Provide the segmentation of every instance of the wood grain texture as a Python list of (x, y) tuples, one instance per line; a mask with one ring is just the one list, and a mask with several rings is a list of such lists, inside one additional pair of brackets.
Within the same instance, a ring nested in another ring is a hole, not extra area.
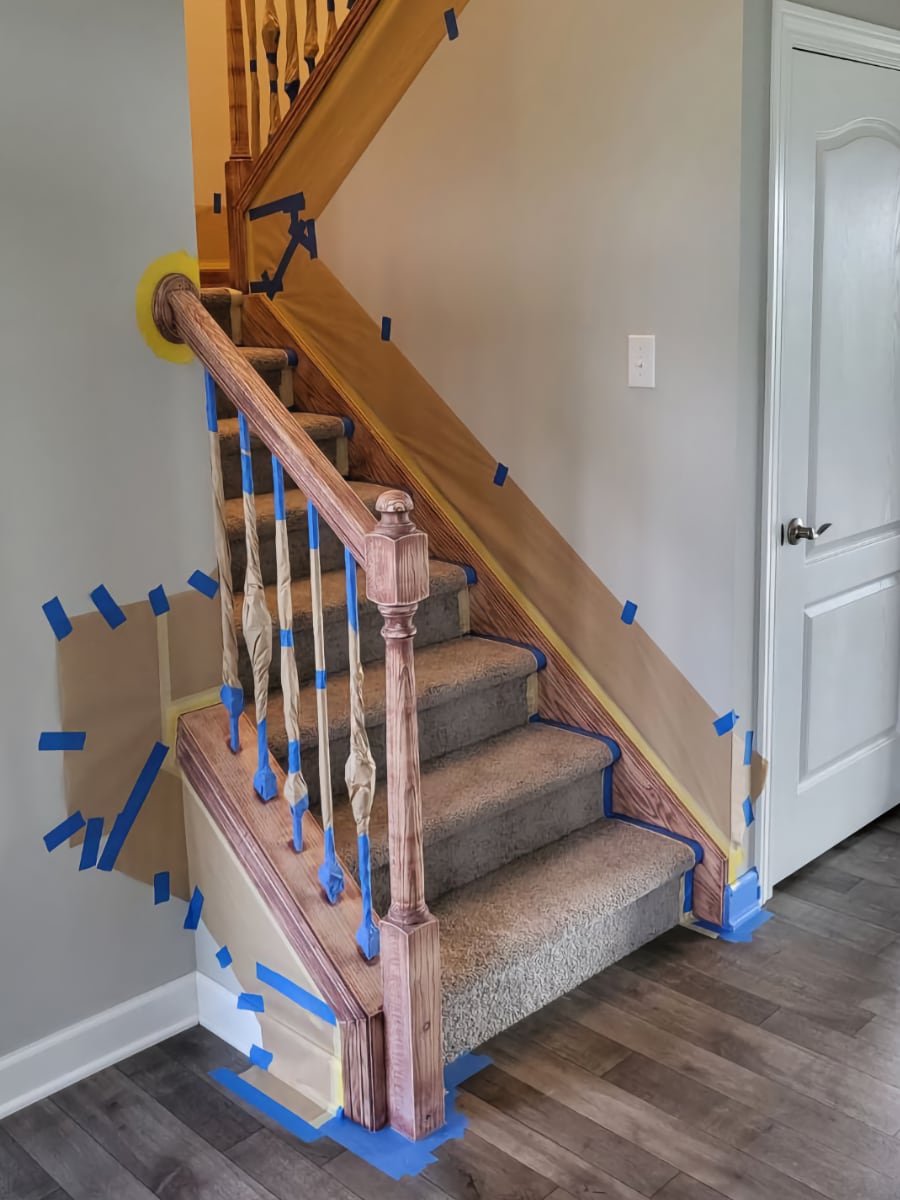
[(234, 158), (225, 163), (226, 208), (229, 251), (229, 269), (223, 282), (241, 292), (247, 290), (249, 277), (247, 261), (247, 237), (246, 224), (239, 212), (236, 198), (242, 189), (251, 168), (251, 160), (247, 158)]
[(298, 353), (299, 365), (295, 372), (295, 394), (301, 407), (338, 416), (351, 415), (357, 429), (349, 444), (351, 473), (357, 479), (390, 480), (414, 498), (417, 525), (427, 532), (432, 555), (472, 565), (479, 579), (470, 594), (472, 630), (517, 639), (539, 647), (548, 656), (548, 668), (540, 674), (540, 715), (614, 738), (622, 750), (622, 758), (614, 769), (614, 811), (659, 825), (698, 842), (704, 850), (703, 862), (694, 870), (694, 913), (717, 924), (721, 920), (724, 891), (728, 875), (727, 854), (657, 772), (625, 731), (609, 716), (589, 679), (572, 665), (563, 643), (548, 622), (526, 607), (523, 595), (496, 566), (495, 561), (464, 520), (413, 461), (403, 444), (388, 431), (355, 389), (337, 386), (308, 351), (309, 342), (292, 331), (269, 301), (255, 295), (245, 300), (243, 318), (245, 337), (253, 343), (290, 347)]
[(226, 0), (227, 72), (231, 157), (236, 158), (248, 158), (250, 153), (243, 23), (241, 0)]

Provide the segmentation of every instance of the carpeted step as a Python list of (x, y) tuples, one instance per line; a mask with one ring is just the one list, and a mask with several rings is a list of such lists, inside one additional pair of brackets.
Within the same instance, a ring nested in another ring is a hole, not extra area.
[[(286, 407), (290, 407), (294, 404), (293, 385), (293, 370), (296, 360), (284, 349), (252, 347), (239, 347), (240, 352), (247, 362), (260, 376), (273, 392), (281, 398)], [(237, 410), (220, 387), (216, 384), (216, 403), (218, 418), (236, 418)]]
[(205, 308), (236, 345), (240, 345), (242, 339), (241, 320), (242, 316), (243, 294), (226, 286), (201, 289), (201, 300)]
[(681, 877), (695, 864), (692, 850), (676, 840), (617, 821), (600, 821), (514, 862), (477, 881), (444, 896), (432, 908), (440, 923), (444, 1055), (447, 1062), (505, 1029), (680, 922), (682, 906)]
[[(430, 565), (430, 596), (418, 606), (415, 619), (417, 649), (469, 633), (469, 617), (466, 571), (454, 564), (432, 561)], [(342, 569), (323, 574), (322, 590), (325, 642), (325, 659), (328, 670), (333, 673), (346, 671), (348, 664), (348, 640), (345, 573)], [(301, 681), (313, 680), (314, 675), (314, 650), (312, 628), (310, 583), (308, 578), (293, 580), (292, 587), (293, 626), (296, 657)], [(358, 569), (359, 627), (361, 660), (365, 663), (384, 658), (383, 620), (374, 603), (365, 598), (365, 574)], [(273, 585), (266, 589), (266, 600), (273, 619), (273, 657), (270, 677), (272, 688), (280, 688), (280, 640), (277, 621), (277, 588)], [(243, 638), (239, 636), (241, 681), (247, 695), (252, 692), (252, 675), (249, 657)], [(235, 593), (235, 621), (240, 632), (243, 595)]]
[[(348, 466), (346, 430), (342, 420), (334, 416), (300, 412), (288, 414), (313, 440), (342, 474), (347, 475)], [(226, 500), (242, 495), (241, 459), (238, 418), (219, 419), (219, 440)], [(256, 435), (251, 433), (251, 451), (255, 492), (260, 494), (271, 493), (273, 488), (271, 452)], [(291, 488), (297, 485), (285, 474), (285, 486)]]
[[(540, 723), (533, 723), (434, 761), (421, 774), (426, 897), (429, 902), (602, 818), (603, 770), (610, 767), (614, 756), (605, 742)], [(376, 911), (383, 914), (389, 905), (388, 838), (386, 787), (382, 784), (377, 791), (369, 830), (373, 894)], [(350, 805), (345, 802), (336, 807), (335, 822), (338, 850), (345, 864), (356, 874), (358, 862), (356, 830)]]
[[(422, 763), (525, 724), (537, 709), (537, 661), (529, 649), (475, 637), (464, 637), (425, 648), (415, 655), (420, 759)], [(346, 796), (344, 770), (349, 751), (349, 676), (345, 673), (329, 675), (327, 683), (332, 782), (335, 796)], [(365, 670), (364, 694), (367, 731), (380, 778), (385, 774), (385, 664), (376, 661)], [(318, 735), (315, 686), (302, 687), (300, 699), (302, 764), (313, 802), (318, 801)], [(270, 748), (282, 764), (286, 763), (287, 749), (281, 693), (272, 693), (269, 698), (268, 732)], [(252, 703), (247, 710), (253, 716)]]
[[(289, 537), (291, 574), (294, 579), (309, 578), (307, 503), (305, 495), (296, 488), (286, 492), (286, 519)], [(276, 583), (275, 526), (273, 497), (271, 493), (255, 497), (263, 583), (268, 585)], [(236, 591), (242, 589), (246, 566), (246, 551), (242, 496), (225, 501), (225, 522), (231, 550), (233, 587)], [(344, 551), (342, 543), (324, 522), (320, 520), (320, 559), (323, 573), (344, 567)], [(350, 486), (374, 514), (377, 499), (386, 489), (385, 485), (351, 482)]]

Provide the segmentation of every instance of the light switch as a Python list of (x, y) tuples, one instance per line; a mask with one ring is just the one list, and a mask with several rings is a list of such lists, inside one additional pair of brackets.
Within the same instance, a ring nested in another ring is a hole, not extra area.
[(628, 387), (633, 388), (655, 388), (655, 335), (629, 335), (628, 342)]

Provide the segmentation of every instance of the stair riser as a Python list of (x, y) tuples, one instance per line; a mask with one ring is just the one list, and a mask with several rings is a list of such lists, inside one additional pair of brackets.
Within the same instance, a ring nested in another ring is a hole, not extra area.
[[(568, 782), (555, 793), (544, 792), (525, 798), (516, 808), (461, 828), (451, 837), (425, 847), (425, 876), (426, 898), (430, 904), (449, 891), (463, 886), (521, 857), (589, 825), (602, 817), (603, 772), (586, 776), (574, 784)], [(389, 870), (387, 864), (372, 871), (373, 900), (377, 911), (385, 914), (390, 902)]]
[[(463, 990), (451, 993), (445, 989), (443, 1004), (443, 1043), (445, 1063), (480, 1045), (679, 923), (681, 912), (681, 879), (675, 878), (621, 909), (594, 919), (589, 928), (581, 927), (567, 930), (540, 954), (524, 955), (521, 960), (493, 965)], [(572, 887), (578, 887), (578, 879), (572, 879)]]
[[(287, 513), (291, 572), (294, 579), (309, 578), (309, 549), (307, 517), (304, 512)], [(274, 522), (259, 520), (258, 525), (262, 577), (264, 585), (274, 584), (277, 580), (277, 573)], [(323, 573), (344, 567), (344, 548), (339, 539), (324, 523), (320, 521), (320, 560)], [(235, 591), (242, 591), (246, 566), (246, 546), (243, 530), (229, 536), (232, 559), (232, 580)]]
[[(227, 397), (221, 388), (217, 384), (216, 389), (216, 407), (218, 419), (235, 418), (238, 414), (236, 408)], [(278, 397), (281, 393), (284, 370), (280, 368), (276, 370), (257, 371), (260, 377)]]
[[(415, 621), (417, 631), (415, 645), (420, 648), (455, 638), (468, 631), (462, 627), (459, 593), (443, 593), (425, 600), (418, 608)], [(325, 659), (328, 671), (335, 674), (348, 670), (348, 633), (345, 611), (326, 614), (325, 629)], [(384, 659), (385, 641), (381, 635), (383, 620), (374, 605), (363, 603), (361, 598), (360, 619), (360, 651), (363, 664)], [(294, 626), (295, 651), (301, 682), (312, 681), (315, 672), (313, 640), (311, 624), (297, 621)], [(246, 695), (252, 694), (252, 672), (246, 647), (241, 638), (240, 661), (240, 677)], [(273, 655), (271, 677), (273, 689), (281, 686), (281, 654), (279, 637), (273, 631)]]
[[(445, 703), (419, 711), (419, 755), (422, 762), (450, 753), (525, 724), (535, 709), (535, 676), (501, 683), (468, 695), (457, 695)], [(349, 737), (332, 738), (330, 745), (332, 785), (335, 796), (346, 797), (344, 770), (349, 751)], [(320, 797), (318, 748), (303, 746), (303, 771), (309, 787), (311, 801), (316, 804)], [(385, 726), (381, 724), (367, 729), (379, 779), (386, 775)], [(285, 766), (287, 758), (276, 751), (277, 755)]]
[[(233, 499), (242, 495), (241, 454), (238, 438), (220, 438), (221, 457), (225, 499)], [(255, 493), (270, 494), (273, 490), (272, 456), (264, 445), (254, 438), (251, 444), (251, 452)], [(346, 439), (332, 439), (315, 443), (332, 464), (346, 463)], [(297, 485), (285, 474), (285, 487), (291, 488)]]

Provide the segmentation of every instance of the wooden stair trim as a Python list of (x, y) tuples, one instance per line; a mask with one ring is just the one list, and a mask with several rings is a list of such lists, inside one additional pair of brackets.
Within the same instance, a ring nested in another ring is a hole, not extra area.
[(274, 305), (260, 295), (244, 298), (243, 325), (253, 342), (291, 347), (297, 352), (299, 364), (295, 371), (295, 394), (302, 407), (353, 419), (357, 428), (350, 443), (351, 470), (356, 479), (394, 480), (414, 497), (417, 523), (428, 534), (432, 553), (438, 558), (469, 563), (476, 571), (478, 579), (470, 594), (473, 631), (515, 638), (543, 649), (549, 664), (541, 676), (540, 715), (615, 739), (623, 752), (614, 772), (613, 811), (671, 830), (702, 845), (704, 856), (694, 873), (694, 914), (715, 924), (721, 924), (725, 890), (729, 876), (728, 854), (647, 759), (642, 750), (603, 708), (603, 690), (540, 614), (530, 615), (534, 610), (462, 518), (420, 470), (412, 467), (389, 432), (349, 387), (343, 389), (326, 375), (298, 334), (282, 321)]

